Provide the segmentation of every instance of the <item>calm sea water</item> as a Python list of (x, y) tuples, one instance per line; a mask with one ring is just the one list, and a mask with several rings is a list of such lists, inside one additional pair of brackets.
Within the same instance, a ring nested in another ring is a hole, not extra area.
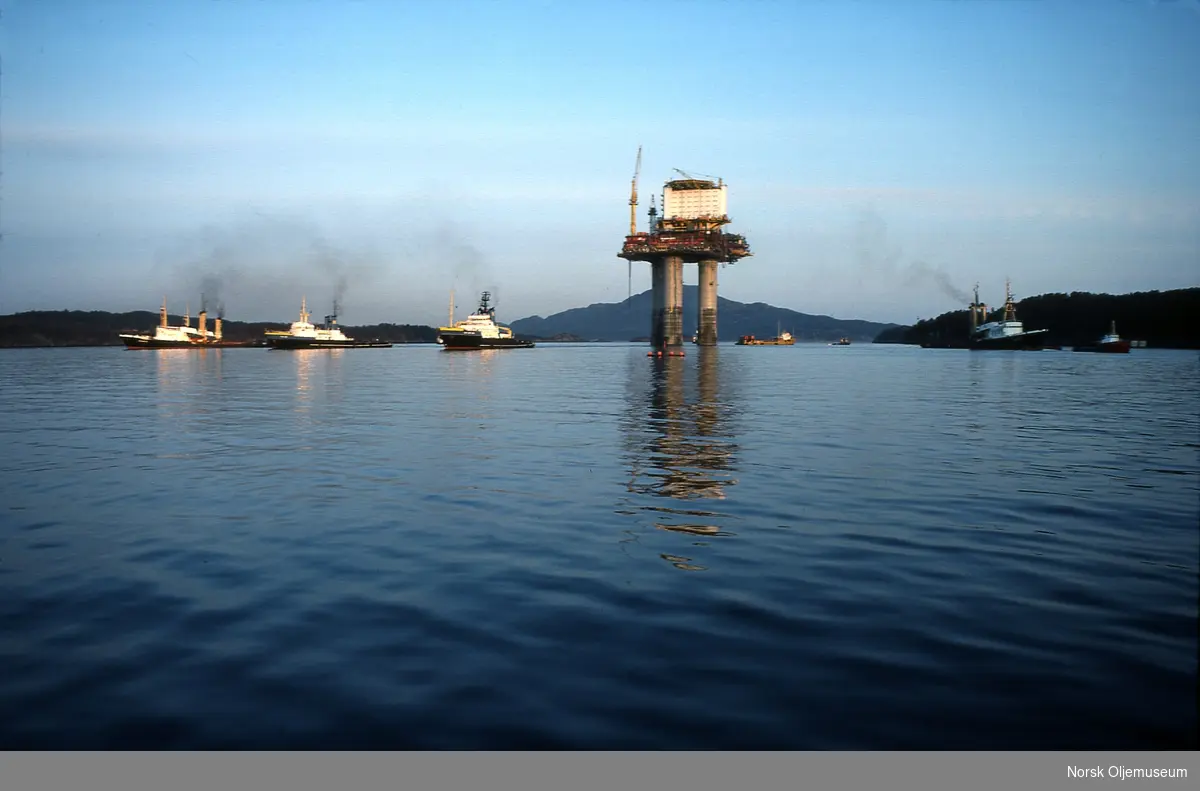
[(435, 347), (296, 352), (237, 349), (217, 351), (11, 350), (0, 359), (0, 747), (743, 748), (1189, 748), (1195, 746), (1200, 483), (1200, 370), (1196, 353), (1136, 349), (1130, 356), (918, 350), (883, 346), (695, 349), (684, 359), (648, 360), (641, 345), (545, 345), (535, 349), (452, 354)]

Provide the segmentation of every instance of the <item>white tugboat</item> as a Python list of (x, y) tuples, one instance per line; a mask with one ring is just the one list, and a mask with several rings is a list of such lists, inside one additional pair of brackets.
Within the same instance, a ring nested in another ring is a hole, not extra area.
[(970, 350), (1042, 350), (1044, 345), (1047, 329), (1025, 330), (1023, 323), (1017, 319), (1009, 282), (1006, 279), (1006, 297), (1003, 320), (976, 324), (987, 317), (987, 307), (979, 301), (977, 285), (975, 291), (975, 301), (970, 307), (971, 331), (968, 342)]
[(441, 344), (448, 350), (466, 350), (490, 348), (529, 348), (535, 345), (532, 341), (517, 339), (510, 328), (497, 324), (494, 319), (496, 309), (489, 305), (490, 293), (486, 291), (482, 293), (480, 305), (476, 312), (469, 315), (467, 319), (439, 328), (437, 342)]
[(302, 297), (302, 304), (298, 321), (292, 323), (287, 331), (271, 330), (265, 331), (265, 338), (270, 347), (276, 349), (350, 348), (390, 348), (393, 344), (381, 341), (359, 341), (345, 335), (338, 325), (336, 312), (325, 317), (325, 323), (320, 326), (313, 325), (309, 320), (310, 315), (306, 308), (306, 300)]
[(120, 333), (118, 336), (129, 349), (177, 348), (198, 348), (252, 346), (256, 344), (250, 342), (224, 340), (222, 336), (222, 317), (215, 318), (214, 330), (207, 330), (207, 310), (201, 310), (198, 317), (198, 327), (190, 327), (190, 310), (185, 312), (182, 324), (177, 326), (169, 325), (165, 296), (160, 311), (160, 320), (152, 333)]

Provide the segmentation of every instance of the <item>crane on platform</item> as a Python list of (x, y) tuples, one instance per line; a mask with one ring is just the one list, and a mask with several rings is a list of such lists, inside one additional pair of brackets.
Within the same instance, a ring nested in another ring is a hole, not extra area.
[[(642, 157), (642, 146), (639, 145), (631, 187), (630, 210), (630, 235), (636, 234), (636, 210), (638, 205), (637, 188), (637, 184), (640, 173), (640, 169)], [(627, 299), (631, 299), (632, 293), (632, 260), (628, 260), (628, 295)]]
[(642, 146), (639, 145), (634, 172), (631, 185), (630, 212), (630, 235), (636, 234), (636, 209), (638, 205), (637, 188), (637, 184), (639, 176), (642, 156)]

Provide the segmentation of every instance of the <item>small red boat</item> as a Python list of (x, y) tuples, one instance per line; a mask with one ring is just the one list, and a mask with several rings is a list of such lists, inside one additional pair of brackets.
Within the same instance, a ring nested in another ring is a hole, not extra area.
[(1130, 341), (1120, 338), (1115, 329), (1115, 320), (1111, 324), (1109, 333), (1103, 336), (1098, 342), (1074, 347), (1074, 351), (1109, 353), (1129, 353), (1131, 345)]

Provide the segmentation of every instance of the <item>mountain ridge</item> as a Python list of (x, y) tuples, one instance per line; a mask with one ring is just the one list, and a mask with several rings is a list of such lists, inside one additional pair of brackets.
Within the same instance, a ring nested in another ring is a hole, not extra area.
[[(821, 314), (809, 314), (760, 302), (744, 303), (718, 296), (717, 317), (719, 341), (732, 341), (749, 334), (764, 337), (774, 336), (780, 330), (789, 331), (800, 341), (831, 341), (846, 337), (862, 342), (869, 342), (882, 332), (901, 325), (857, 319), (841, 319)], [(571, 308), (545, 317), (535, 315), (507, 322), (515, 334), (536, 338), (546, 338), (566, 334), (597, 341), (632, 341), (647, 338), (650, 334), (651, 291), (647, 290), (615, 303), (596, 302), (584, 307)], [(683, 332), (686, 340), (697, 330), (698, 286), (684, 285)]]

